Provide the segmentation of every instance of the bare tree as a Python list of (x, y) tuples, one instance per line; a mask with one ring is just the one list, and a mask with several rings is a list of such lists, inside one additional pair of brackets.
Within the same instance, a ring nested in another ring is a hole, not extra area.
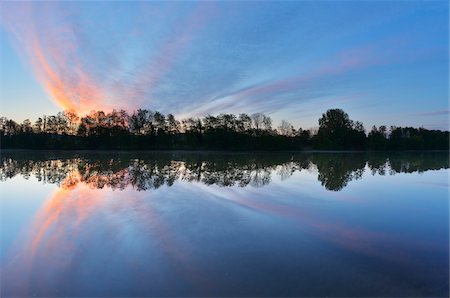
[(285, 120), (282, 120), (280, 125), (278, 128), (279, 134), (286, 136), (290, 136), (289, 137), (294, 135), (294, 129), (292, 125), (292, 124)]
[(26, 133), (30, 133), (32, 132), (32, 128), (31, 121), (28, 119), (25, 120), (21, 123), (20, 128), (21, 132)]
[(33, 131), (36, 133), (41, 133), (43, 129), (43, 119), (39, 117), (36, 121), (33, 126)]
[(272, 120), (270, 116), (267, 116), (263, 115), (263, 127), (266, 131), (270, 131), (272, 129), (271, 125), (272, 127)]
[(68, 123), (68, 134), (74, 135), (77, 131), (77, 127), (79, 123), (80, 117), (78, 117), (78, 116), (74, 110), (66, 110), (64, 113)]
[(157, 134), (164, 133), (166, 130), (166, 120), (165, 115), (164, 115), (156, 110), (153, 116), (154, 121)]
[(251, 117), (244, 113), (242, 113), (239, 115), (238, 122), (238, 129), (242, 132), (250, 130), (252, 125), (252, 121)]
[(175, 118), (172, 114), (168, 114), (167, 117), (167, 124), (168, 132), (172, 134), (178, 133), (180, 130), (180, 123)]
[(264, 114), (260, 113), (255, 113), (251, 115), (251, 120), (252, 118), (253, 125), (256, 130), (260, 130), (262, 128), (264, 117), (265, 117)]

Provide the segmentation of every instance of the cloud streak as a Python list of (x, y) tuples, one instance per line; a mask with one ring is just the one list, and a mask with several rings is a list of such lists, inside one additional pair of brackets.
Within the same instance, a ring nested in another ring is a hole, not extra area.
[(439, 111), (434, 111), (419, 113), (413, 114), (416, 116), (440, 116), (444, 115), (449, 116), (450, 114), (450, 110), (437, 110)]
[[(152, 89), (165, 74), (170, 71), (180, 56), (214, 14), (213, 5), (209, 3), (199, 4), (173, 24), (172, 33), (155, 42), (150, 35), (152, 31), (147, 32), (139, 30), (132, 26), (129, 32), (124, 27), (118, 38), (110, 37), (111, 48), (105, 52), (100, 45), (92, 42), (98, 38), (96, 30), (101, 32), (100, 24), (95, 22), (92, 26), (89, 22), (83, 22), (77, 12), (69, 14), (70, 6), (51, 2), (37, 4), (31, 2), (7, 3), (4, 7), (13, 13), (4, 20), (3, 24), (12, 34), (17, 48), (32, 69), (38, 80), (49, 95), (61, 108), (74, 110), (80, 113), (87, 113), (93, 109), (109, 110), (116, 108), (133, 109), (151, 103), (149, 95)], [(120, 44), (130, 35), (138, 36), (136, 47), (145, 53), (139, 53)], [(136, 64), (122, 62), (130, 57), (140, 61)], [(142, 19), (148, 11), (136, 13), (136, 17), (143, 13)], [(151, 47), (157, 47), (156, 51), (147, 50)]]

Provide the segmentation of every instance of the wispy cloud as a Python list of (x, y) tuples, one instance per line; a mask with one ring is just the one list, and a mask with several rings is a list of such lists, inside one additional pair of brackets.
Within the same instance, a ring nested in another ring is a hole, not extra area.
[[(22, 2), (20, 3), (8, 3), (4, 6), (12, 13), (4, 19), (3, 25), (12, 33), (18, 49), (32, 68), (38, 80), (46, 91), (62, 108), (75, 110), (81, 113), (86, 113), (93, 109), (104, 109), (121, 108), (132, 109), (151, 102), (150, 93), (158, 82), (173, 66), (198, 33), (214, 15), (213, 3), (201, 3), (171, 24), (171, 34), (167, 34), (160, 40), (150, 35), (154, 32), (152, 28), (138, 28), (130, 25), (130, 31), (121, 32), (120, 36), (126, 38), (129, 34), (139, 38), (129, 45), (135, 49), (122, 45), (129, 40), (111, 37), (106, 38), (112, 43), (107, 51), (101, 49), (103, 40), (96, 40), (101, 32), (100, 24), (83, 21), (76, 13), (69, 13), (71, 7), (54, 2), (38, 3)], [(150, 17), (150, 9), (134, 13), (136, 18)], [(127, 63), (127, 59), (139, 60), (138, 63)]]
[(343, 50), (336, 53), (330, 57), (326, 57), (323, 62), (318, 64), (316, 68), (306, 73), (281, 79), (276, 79), (247, 87), (213, 99), (197, 108), (192, 109), (189, 113), (196, 115), (203, 115), (216, 112), (216, 111), (233, 109), (238, 110), (250, 111), (275, 112), (281, 108), (286, 108), (281, 104), (289, 102), (291, 105), (290, 109), (295, 108), (296, 104), (303, 102), (328, 96), (333, 88), (346, 74), (375, 65), (380, 62), (373, 56), (374, 46), (362, 46)]
[[(1, 23), (11, 34), (17, 49), (50, 97), (60, 106), (85, 113), (93, 109), (111, 110), (123, 108), (130, 111), (138, 107), (143, 107), (182, 117), (224, 113), (247, 113), (262, 112), (287, 119), (295, 123), (301, 115), (319, 114), (329, 107), (351, 108), (350, 102), (356, 102), (355, 106), (370, 109), (381, 101), (394, 98), (398, 106), (409, 104), (427, 96), (433, 98), (432, 112), (421, 112), (417, 107), (408, 110), (408, 117), (448, 115), (447, 102), (448, 68), (448, 44), (440, 39), (442, 29), (439, 25), (443, 19), (432, 17), (440, 4), (432, 4), (429, 13), (422, 13), (424, 6), (416, 4), (390, 4), (388, 9), (381, 3), (348, 4), (327, 2), (317, 6), (307, 2), (285, 2), (281, 3), (259, 2), (143, 2), (3, 2)], [(386, 105), (385, 118), (394, 109)], [(381, 121), (391, 125), (387, 118)], [(445, 14), (445, 29), (448, 19)]]
[(440, 116), (444, 115), (449, 116), (450, 114), (450, 110), (438, 110), (436, 111), (424, 112), (420, 113), (416, 113), (413, 115), (418, 116)]

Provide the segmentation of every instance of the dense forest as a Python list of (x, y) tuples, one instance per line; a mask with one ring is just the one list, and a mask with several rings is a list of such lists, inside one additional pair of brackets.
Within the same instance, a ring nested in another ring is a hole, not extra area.
[(420, 128), (375, 126), (367, 133), (361, 121), (352, 121), (342, 109), (329, 109), (318, 121), (318, 129), (296, 129), (287, 121), (283, 120), (278, 127), (274, 128), (270, 117), (261, 113), (236, 115), (230, 114), (211, 115), (201, 118), (190, 118), (179, 121), (171, 114), (166, 115), (144, 109), (139, 109), (130, 115), (123, 110), (106, 113), (102, 111), (93, 111), (84, 117), (80, 117), (72, 111), (61, 112), (56, 115), (39, 118), (33, 123), (27, 119), (20, 124), (5, 117), (0, 117), (0, 137), (2, 149), (53, 149), (76, 150), (84, 149), (159, 150), (173, 149), (178, 150), (306, 150), (310, 149), (327, 150), (449, 150), (449, 132)]

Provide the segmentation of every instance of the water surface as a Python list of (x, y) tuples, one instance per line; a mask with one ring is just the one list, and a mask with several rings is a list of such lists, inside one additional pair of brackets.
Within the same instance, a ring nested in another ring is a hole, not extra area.
[(403, 153), (381, 154), (351, 153), (297, 153), (234, 154), (200, 153), (60, 153), (2, 152), (0, 168), (1, 206), (1, 296), (444, 296), (449, 296), (449, 232), (448, 225), (449, 203), (449, 153)]

